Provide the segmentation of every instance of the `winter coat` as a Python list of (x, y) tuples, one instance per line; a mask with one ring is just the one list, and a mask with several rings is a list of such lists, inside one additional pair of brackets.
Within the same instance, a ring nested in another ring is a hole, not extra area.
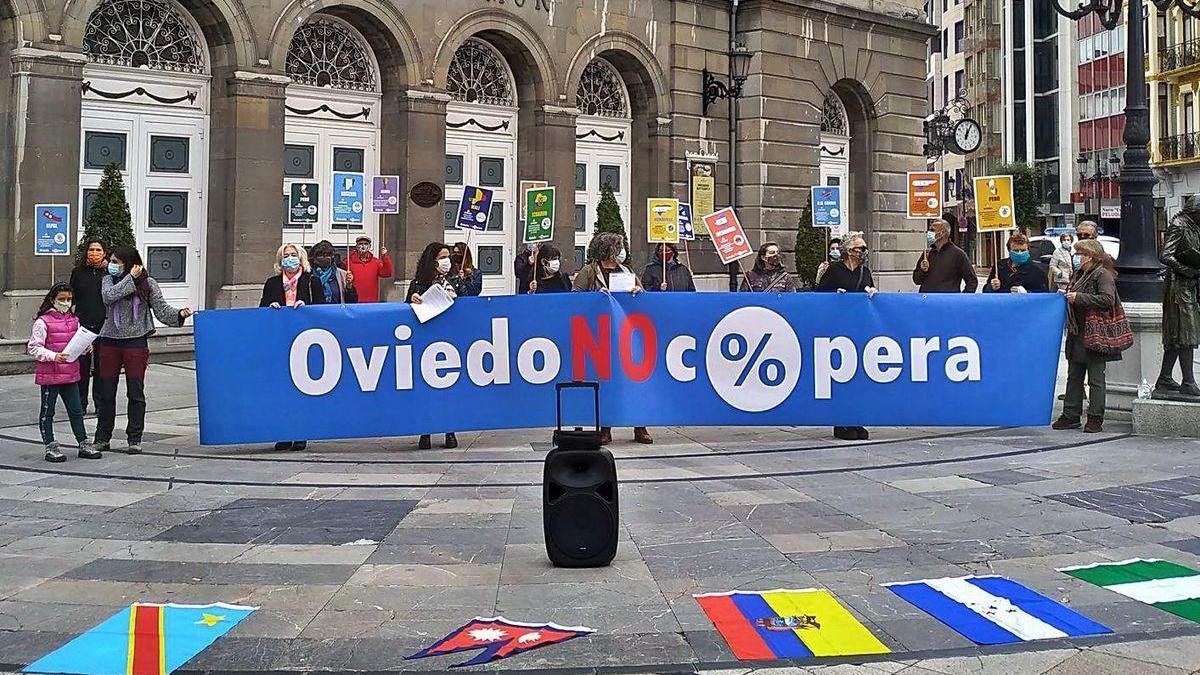
[(346, 260), (347, 268), (354, 276), (354, 285), (359, 303), (371, 303), (378, 302), (380, 298), (379, 283), (380, 279), (391, 279), (394, 274), (393, 264), (390, 255), (384, 255), (381, 259), (368, 252), (366, 261), (362, 260), (359, 252), (352, 252)]
[(794, 277), (781, 267), (776, 270), (767, 270), (761, 273), (753, 269), (746, 272), (739, 286), (739, 291), (744, 292), (748, 291), (759, 292), (793, 292), (797, 290)]
[(534, 267), (531, 261), (529, 252), (522, 250), (518, 254), (514, 262), (514, 271), (516, 279), (516, 294), (525, 294), (529, 292), (529, 285), (534, 275)]
[(104, 324), (106, 316), (106, 307), (101, 294), (103, 277), (108, 276), (107, 269), (84, 264), (86, 265), (73, 269), (70, 280), (75, 308), (74, 312), (82, 326), (95, 333), (99, 333)]
[(863, 264), (852, 271), (843, 261), (829, 264), (815, 290), (819, 292), (834, 292), (841, 290), (848, 292), (865, 292), (866, 288), (874, 286), (873, 276), (869, 268)]
[(1089, 350), (1084, 346), (1083, 331), (1087, 316), (1092, 313), (1112, 311), (1119, 302), (1113, 273), (1101, 265), (1096, 265), (1086, 271), (1077, 271), (1067, 292), (1077, 292), (1076, 302), (1069, 304), (1067, 335), (1065, 346), (1065, 355), (1068, 360), (1087, 364), (1121, 360), (1121, 353), (1105, 354)]
[(155, 332), (154, 318), (169, 326), (178, 327), (185, 323), (179, 310), (166, 302), (156, 281), (147, 276), (146, 281), (149, 287), (149, 308), (136, 293), (135, 281), (132, 275), (126, 274), (116, 281), (111, 275), (105, 275), (102, 281), (102, 296), (107, 309), (107, 315), (99, 337), (116, 340), (127, 340), (147, 337)]
[[(353, 304), (359, 302), (359, 297), (356, 288), (347, 281), (347, 270), (335, 266), (333, 267), (334, 273), (330, 280), (333, 290), (332, 300), (328, 300), (328, 302), (343, 304)], [(322, 296), (324, 299), (324, 285), (317, 273), (316, 268), (314, 268), (312, 274), (322, 289)]]
[[(574, 291), (596, 291), (608, 288), (606, 281), (599, 262), (593, 262), (586, 265), (576, 274), (573, 284)], [(631, 270), (622, 264), (618, 264), (616, 269), (610, 270), (610, 274), (617, 273), (633, 274)], [(641, 281), (634, 274), (634, 283), (637, 288), (642, 289)]]
[(451, 274), (448, 278), (450, 285), (454, 289), (457, 296), (464, 297), (479, 296), (482, 291), (482, 272), (476, 268), (469, 277), (459, 272)]
[[(918, 285), (920, 293), (975, 293), (978, 282), (973, 266), (963, 250), (951, 242), (947, 242), (940, 248), (930, 248), (919, 257), (912, 274), (913, 282)], [(929, 263), (928, 271), (921, 271), (921, 262), (927, 255)]]
[(62, 352), (80, 327), (80, 320), (72, 313), (63, 313), (53, 309), (35, 319), (26, 351), (36, 360), (35, 381), (36, 385), (63, 385), (80, 381), (80, 365), (78, 360), (62, 363), (56, 362), (56, 355)]
[[(687, 291), (692, 292), (696, 290), (690, 270), (677, 260), (672, 260), (667, 263), (667, 291)], [(647, 264), (642, 273), (640, 280), (643, 288), (649, 291), (660, 291), (663, 280), (663, 263), (660, 257)]]
[[(301, 272), (296, 281), (296, 300), (305, 304), (325, 304), (324, 293), (320, 281), (309, 272)], [(276, 302), (281, 306), (286, 306), (286, 295), (284, 290), (282, 273), (267, 279), (264, 285), (259, 307), (267, 307)]]
[[(1011, 293), (1014, 286), (1022, 286), (1028, 293), (1047, 292), (1054, 290), (1049, 287), (1049, 273), (1044, 265), (1031, 260), (1022, 265), (1016, 265), (1009, 259), (1004, 259), (999, 262), (998, 267), (993, 269), (983, 288), (984, 293), (998, 292), (1003, 293)], [(991, 280), (997, 276), (998, 270), (1001, 287), (997, 292), (992, 289)]]
[(568, 292), (572, 291), (572, 282), (565, 272), (556, 272), (551, 276), (537, 280), (537, 289), (533, 292), (539, 294), (550, 293)]
[(1054, 282), (1059, 289), (1065, 289), (1068, 285), (1074, 270), (1072, 258), (1073, 254), (1070, 248), (1065, 249), (1059, 246), (1052, 255), (1050, 265)]

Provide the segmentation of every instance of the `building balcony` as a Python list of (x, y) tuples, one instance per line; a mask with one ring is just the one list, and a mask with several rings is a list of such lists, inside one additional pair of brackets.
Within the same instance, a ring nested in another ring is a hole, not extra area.
[(1157, 143), (1157, 152), (1151, 163), (1165, 166), (1186, 164), (1200, 162), (1200, 133), (1193, 132), (1181, 134), (1160, 139)]
[[(1200, 39), (1195, 39), (1185, 42), (1168, 46), (1158, 50), (1157, 71), (1154, 75), (1158, 77), (1173, 79), (1184, 75), (1200, 73)], [(1148, 70), (1151, 64), (1147, 63)]]

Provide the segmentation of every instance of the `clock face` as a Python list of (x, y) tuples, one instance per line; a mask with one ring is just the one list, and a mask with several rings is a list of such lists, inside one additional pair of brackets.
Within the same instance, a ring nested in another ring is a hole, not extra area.
[(978, 149), (981, 143), (981, 130), (977, 122), (971, 119), (964, 119), (955, 124), (953, 131), (953, 140), (959, 151), (964, 154), (973, 152)]

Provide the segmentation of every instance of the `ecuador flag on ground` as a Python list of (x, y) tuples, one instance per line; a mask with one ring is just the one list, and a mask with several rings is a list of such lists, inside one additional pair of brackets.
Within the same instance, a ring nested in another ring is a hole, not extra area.
[(781, 589), (761, 592), (738, 591), (695, 595), (698, 602), (740, 660), (762, 660), (889, 653), (889, 649), (877, 639), (826, 591), (816, 589), (794, 590)]
[(1133, 559), (1125, 561), (1063, 568), (1059, 571), (1195, 622), (1200, 622), (1200, 572), (1172, 562), (1156, 559)]
[(221, 603), (206, 605), (151, 604), (137, 603), (119, 612), (104, 622), (24, 669), (28, 673), (61, 673), (75, 675), (166, 675), (186, 663), (258, 608), (229, 605)]

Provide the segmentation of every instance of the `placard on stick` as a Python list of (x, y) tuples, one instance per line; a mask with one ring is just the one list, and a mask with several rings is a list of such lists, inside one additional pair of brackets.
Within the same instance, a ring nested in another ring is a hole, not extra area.
[(753, 255), (754, 251), (749, 242), (745, 232), (733, 209), (728, 207), (703, 217), (704, 224), (711, 235), (717, 252), (723, 264), (729, 264), (748, 256)]
[(523, 239), (523, 243), (538, 243), (553, 240), (553, 234), (555, 203), (555, 187), (542, 187), (529, 189), (525, 193), (525, 206), (526, 216)]
[(649, 243), (678, 243), (680, 238), (679, 221), (680, 201), (673, 198), (648, 198), (647, 203), (647, 230)]

